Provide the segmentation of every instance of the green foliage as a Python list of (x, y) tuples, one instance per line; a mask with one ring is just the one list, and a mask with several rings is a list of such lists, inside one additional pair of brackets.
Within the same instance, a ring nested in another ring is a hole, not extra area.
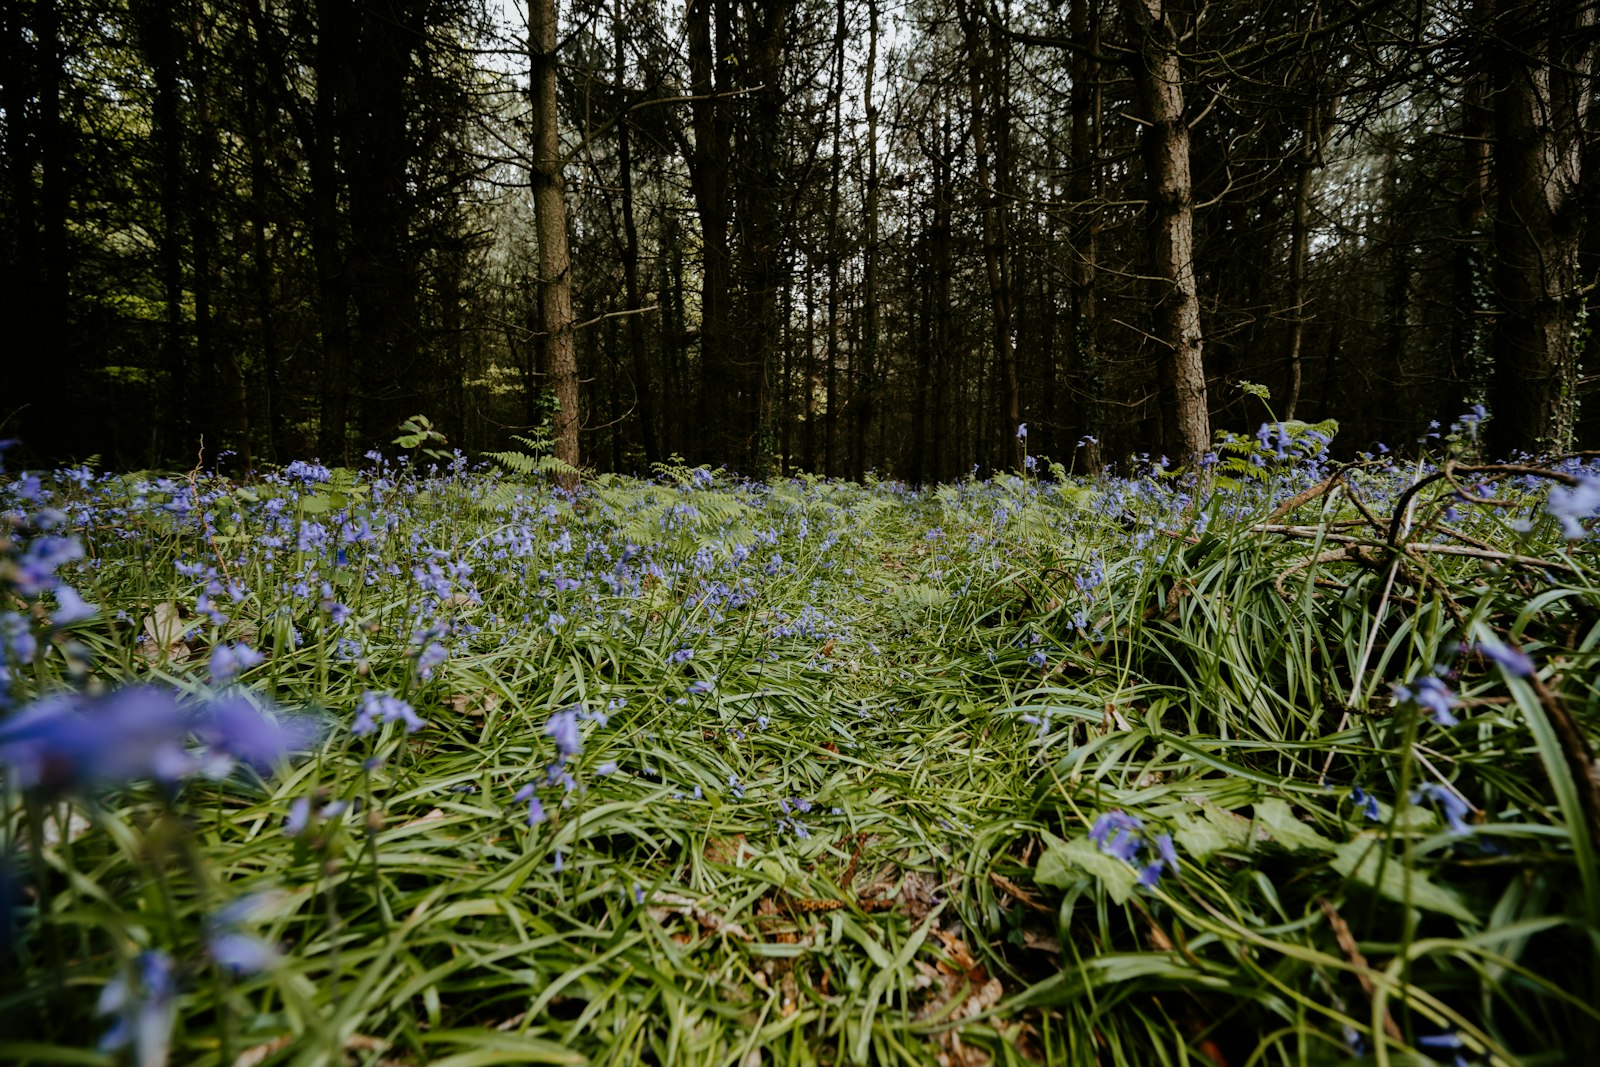
[[(1470, 471), (1490, 489), (1463, 503), (1457, 468), (1361, 468), (1330, 488), (1318, 468), (1290, 464), (1233, 488), (1160, 480), (1039, 483), (1011, 477), (922, 491), (804, 479), (753, 484), (673, 459), (649, 482), (612, 475), (555, 492), (533, 437), (501, 475), (331, 472), (324, 483), (198, 481), (214, 522), (163, 503), (160, 474), (48, 485), (94, 560), (62, 571), (100, 612), (49, 632), (31, 661), (8, 660), (16, 703), (63, 687), (160, 678), (200, 695), (217, 645), (244, 640), (268, 657), (239, 680), (258, 699), (324, 715), (330, 731), (314, 753), (270, 771), (45, 799), (7, 782), (2, 853), (31, 888), (0, 989), (0, 1060), (99, 1063), (96, 999), (149, 948), (169, 952), (182, 977), (170, 1063), (223, 1064), (581, 1062), (934, 1064), (983, 1050), (998, 1062), (1100, 1063), (1261, 1062), (1421, 1062), (1442, 1032), (1481, 1062), (1585, 1061), (1600, 1040), (1600, 968), (1592, 945), (1600, 909), (1594, 830), (1574, 749), (1600, 731), (1600, 589), (1591, 540), (1563, 540), (1546, 493), (1514, 472)], [(256, 974), (228, 974), (207, 948), (221, 907), (249, 896), (245, 929), (284, 953)], [(405, 697), (428, 725), (413, 735), (393, 721), (353, 736), (354, 708), (369, 689)], [(1131, 863), (1090, 835), (1113, 812), (1140, 823), (1143, 844)], [(1390, 687), (1447, 686), (1454, 726)], [(558, 753), (552, 715), (576, 707), (581, 746)], [(191, 609), (211, 582), (236, 584), (218, 619)], [(1268, 529), (1249, 519), (1323, 485)], [(1534, 675), (1498, 666), (1484, 649), (1529, 655)], [(1178, 866), (1148, 871), (1160, 835), (1169, 837)], [(72, 680), (73, 644), (93, 652), (90, 679)], [(544, 808), (533, 826), (518, 791), (531, 785)], [(284, 822), (303, 803), (309, 824), (291, 837)], [(48, 599), (22, 625), (44, 628)], [(421, 669), (430, 640), (446, 657)], [(1392, 543), (1388, 519), (1412, 516)]]
[(399, 427), (401, 434), (391, 442), (402, 448), (442, 461), (449, 461), (452, 457), (447, 448), (448, 440), (424, 415), (418, 414), (403, 421)]

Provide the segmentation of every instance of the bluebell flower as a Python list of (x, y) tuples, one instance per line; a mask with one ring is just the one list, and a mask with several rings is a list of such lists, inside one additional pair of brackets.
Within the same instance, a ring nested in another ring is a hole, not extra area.
[(303, 751), (315, 742), (320, 732), (318, 725), (307, 715), (275, 715), (258, 707), (243, 695), (220, 699), (208, 706), (195, 727), (195, 733), (206, 749), (206, 770), (214, 776), (225, 775), (235, 761), (262, 772), (292, 752)]
[(524, 786), (515, 793), (513, 799), (516, 803), (526, 801), (528, 806), (526, 819), (527, 825), (531, 827), (543, 822), (546, 817), (542, 803), (537, 795), (535, 786), (531, 784)]
[(1492, 639), (1478, 641), (1475, 646), (1477, 650), (1500, 666), (1509, 675), (1515, 677), (1529, 677), (1535, 672), (1535, 663), (1526, 653), (1519, 649)]
[(1046, 665), (1047, 659), (1045, 652), (1042, 650), (1036, 650), (1028, 656), (1028, 662), (1032, 665), (1038, 668), (1042, 668)]
[(217, 965), (237, 976), (251, 975), (267, 970), (280, 961), (281, 954), (277, 946), (241, 928), (253, 919), (272, 898), (269, 894), (258, 893), (239, 898), (212, 915), (206, 923), (206, 952)]
[(1550, 490), (1545, 509), (1547, 513), (1557, 518), (1563, 530), (1564, 538), (1571, 541), (1581, 540), (1588, 535), (1580, 520), (1590, 517), (1600, 508), (1600, 480), (1581, 476), (1578, 485), (1571, 487), (1554, 486)]
[(285, 818), (283, 830), (287, 836), (298, 838), (309, 829), (311, 820), (311, 802), (309, 798), (302, 796), (293, 801)]
[(577, 708), (566, 708), (553, 713), (545, 725), (544, 733), (552, 738), (556, 746), (559, 761), (563, 763), (567, 759), (581, 754), (582, 745)]
[(85, 602), (72, 587), (62, 584), (56, 587), (54, 591), (58, 607), (53, 617), (54, 625), (65, 626), (93, 617), (99, 610), (96, 606)]
[(1440, 679), (1430, 674), (1417, 679), (1413, 687), (1398, 685), (1392, 687), (1394, 698), (1401, 703), (1410, 703), (1422, 710), (1427, 717), (1440, 726), (1448, 728), (1456, 725), (1459, 721), (1450, 710), (1458, 702), (1456, 697)]
[(1471, 833), (1473, 829), (1466, 821), (1466, 816), (1470, 814), (1472, 808), (1455, 790), (1439, 784), (1429, 783), (1420, 787), (1412, 797), (1413, 803), (1420, 803), (1426, 800), (1430, 800), (1437, 804), (1448, 825), (1453, 833), (1466, 834)]
[(697, 679), (688, 686), (688, 692), (692, 694), (701, 695), (714, 691), (716, 684), (714, 677), (713, 679)]
[(363, 694), (358, 703), (356, 718), (351, 731), (359, 736), (371, 733), (382, 722), (403, 721), (407, 732), (413, 733), (423, 728), (426, 724), (408, 703), (388, 693), (368, 691)]
[(1024, 421), (1018, 425), (1016, 432), (1016, 438), (1019, 440), (1025, 440), (1028, 434), (1027, 425)]
[(41, 699), (0, 723), (0, 765), (5, 765), (9, 779), (24, 790), (39, 789), (49, 793), (77, 791), (103, 785), (119, 785), (144, 777), (172, 783), (192, 773), (196, 763), (183, 746), (192, 721), (172, 692), (148, 686), (127, 688), (99, 698), (70, 693)]
[(131, 983), (127, 972), (120, 973), (103, 986), (95, 1014), (115, 1016), (112, 1027), (102, 1036), (98, 1047), (103, 1053), (129, 1049), (134, 1067), (162, 1067), (167, 1062), (176, 1011), (176, 972), (171, 957), (158, 949), (140, 953), (135, 962)]
[(210, 658), (210, 671), (213, 681), (220, 684), (230, 681), (243, 672), (261, 664), (266, 659), (262, 654), (243, 642), (239, 643), (219, 645), (215, 647)]
[(1379, 821), (1381, 817), (1378, 798), (1374, 795), (1366, 792), (1360, 786), (1352, 788), (1349, 798), (1370, 821)]

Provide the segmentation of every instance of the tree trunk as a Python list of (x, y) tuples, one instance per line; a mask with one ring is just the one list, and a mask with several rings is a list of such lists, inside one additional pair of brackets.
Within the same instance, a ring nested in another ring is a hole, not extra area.
[(1089, 43), (1087, 48), (1075, 50), (1072, 61), (1070, 106), (1071, 112), (1070, 174), (1067, 194), (1074, 215), (1068, 250), (1072, 318), (1070, 322), (1076, 391), (1082, 398), (1080, 421), (1083, 428), (1083, 469), (1089, 473), (1099, 472), (1103, 461), (1102, 442), (1104, 435), (1104, 373), (1100, 359), (1097, 263), (1099, 256), (1100, 213), (1096, 204), (1100, 178), (1100, 65), (1098, 60), (1100, 28), (1098, 0), (1072, 0), (1068, 24), (1073, 39)]
[(1567, 5), (1527, 0), (1502, 4), (1494, 21), (1492, 55), (1495, 83), (1495, 171), (1498, 193), (1494, 232), (1496, 262), (1493, 274), (1500, 315), (1495, 325), (1493, 382), (1497, 418), (1490, 426), (1492, 446), (1507, 455), (1519, 449), (1565, 452), (1572, 447), (1576, 422), (1577, 350), (1575, 334), (1581, 302), (1578, 257), (1581, 233), (1580, 186), (1582, 149), (1591, 96), (1595, 51), (1596, 10), (1593, 4)]
[(1162, 394), (1164, 448), (1179, 451), (1182, 462), (1196, 463), (1211, 445), (1203, 356), (1203, 340), (1194, 261), (1193, 204), (1188, 125), (1185, 118), (1179, 34), (1165, 0), (1122, 0), (1134, 48), (1133, 66), (1138, 97), (1146, 122), (1141, 133), (1148, 191), (1151, 275), (1154, 279), (1155, 337), (1164, 350), (1158, 355)]
[[(618, 120), (618, 158), (623, 236), (621, 255), (626, 301), (628, 346), (637, 402), (641, 444), (646, 465), (654, 464), (662, 458), (657, 436), (655, 408), (655, 389), (648, 361), (644, 320), (639, 311), (642, 305), (638, 272), (639, 246), (635, 215), (634, 190), (631, 151), (631, 120), (625, 113)], [(615, 0), (613, 11), (614, 59), (617, 73), (619, 101), (626, 101), (623, 83), (625, 68), (623, 0)]]
[(340, 172), (336, 137), (347, 103), (347, 52), (356, 37), (347, 5), (335, 0), (319, 0), (317, 23), (315, 120), (306, 132), (311, 202), (311, 239), (318, 286), (318, 313), (323, 353), (319, 401), (318, 453), (327, 462), (348, 464), (350, 329), (351, 296), (339, 205)]
[(571, 302), (571, 279), (563, 169), (558, 134), (556, 47), (557, 23), (555, 0), (531, 0), (529, 11), (529, 45), (533, 125), (533, 159), (531, 174), (539, 252), (541, 318), (549, 376), (557, 404), (552, 430), (555, 457), (576, 468), (579, 463), (579, 397)]
[(864, 477), (867, 466), (867, 440), (878, 400), (878, 355), (879, 337), (878, 260), (880, 184), (878, 146), (878, 127), (879, 111), (876, 103), (875, 86), (879, 25), (877, 0), (866, 0), (869, 22), (868, 48), (863, 89), (863, 103), (867, 124), (867, 165), (864, 195), (863, 279), (861, 344), (859, 380), (854, 383), (854, 411), (852, 476), (858, 480)]
[(704, 461), (726, 458), (732, 446), (730, 393), (733, 364), (731, 328), (731, 260), (729, 246), (731, 214), (726, 103), (715, 95), (728, 87), (722, 72), (732, 48), (729, 0), (690, 0), (685, 12), (691, 73), (693, 147), (688, 162), (700, 228), (701, 268), (700, 383), (693, 458)]

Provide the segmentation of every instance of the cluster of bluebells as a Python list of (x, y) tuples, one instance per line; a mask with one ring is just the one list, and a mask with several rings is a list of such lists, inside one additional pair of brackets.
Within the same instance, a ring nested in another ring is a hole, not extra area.
[[(1451, 674), (1448, 666), (1440, 663), (1432, 673), (1416, 678), (1409, 684), (1391, 686), (1396, 704), (1415, 706), (1427, 719), (1446, 729), (1455, 726), (1459, 721), (1453, 710), (1461, 704), (1459, 696), (1451, 690), (1442, 677)], [(1535, 674), (1535, 663), (1523, 650), (1494, 639), (1483, 639), (1473, 643), (1460, 645), (1461, 651), (1476, 651), (1495, 664), (1509, 677), (1524, 678)]]
[(389, 693), (373, 691), (367, 691), (359, 698), (355, 720), (351, 729), (356, 736), (363, 736), (374, 732), (381, 724), (398, 721), (403, 722), (407, 733), (413, 733), (423, 728), (426, 724), (417, 714), (409, 703)]
[[(1088, 838), (1098, 845), (1101, 851), (1139, 868), (1137, 883), (1147, 888), (1155, 888), (1168, 867), (1177, 872), (1179, 864), (1170, 834), (1160, 833), (1150, 837), (1142, 820), (1118, 809), (1100, 815), (1089, 832)], [(1141, 857), (1147, 855), (1149, 860), (1142, 862)]]
[[(59, 573), (63, 567), (85, 558), (83, 546), (76, 538), (55, 533), (69, 520), (67, 514), (53, 506), (53, 496), (35, 475), (24, 475), (6, 487), (0, 518), (0, 601), (7, 609), (0, 612), (0, 709), (10, 707), (16, 672), (34, 661), (42, 647), (33, 618), (48, 618), (48, 639), (57, 640), (73, 675), (82, 675), (87, 669), (89, 650), (66, 634), (65, 629), (98, 613)], [(25, 605), (39, 606), (46, 593), (54, 598), (56, 608), (50, 613), (13, 609)], [(0, 442), (0, 459), (12, 442)]]
[(170, 786), (194, 777), (222, 778), (240, 764), (264, 772), (291, 752), (304, 751), (316, 742), (321, 730), (311, 718), (265, 710), (243, 694), (224, 695), (195, 706), (186, 705), (173, 690), (154, 686), (135, 686), (100, 696), (66, 692), (39, 699), (0, 723), (0, 759), (9, 780), (26, 790), (49, 794), (76, 793), (149, 779)]
[[(555, 750), (555, 760), (546, 767), (543, 787), (562, 786), (563, 796), (578, 788), (570, 769), (571, 762), (583, 752), (581, 721), (594, 721), (603, 726), (608, 720), (607, 712), (586, 710), (578, 705), (553, 712), (544, 726), (544, 734), (552, 739)], [(526, 823), (531, 827), (543, 822), (547, 816), (539, 793), (541, 782), (525, 783), (514, 795), (512, 801), (527, 804)], [(615, 762), (606, 762), (595, 772), (606, 776), (615, 773)]]

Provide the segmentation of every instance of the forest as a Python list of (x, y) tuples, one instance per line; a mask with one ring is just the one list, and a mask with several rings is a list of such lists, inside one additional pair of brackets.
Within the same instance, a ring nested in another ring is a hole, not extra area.
[(1017, 466), (1016, 426), (1026, 422), (1034, 449), (1082, 472), (1166, 457), (1175, 465), (1204, 459), (1216, 431), (1251, 432), (1260, 418), (1241, 382), (1265, 384), (1277, 419), (1339, 423), (1336, 452), (1414, 448), (1442, 421), (1485, 403), (1495, 456), (1593, 444), (1588, 315), (1600, 253), (1592, 93), (1596, 6), (1576, 0), (1169, 2), (1162, 0), (850, 0), (538, 1), (527, 9), (456, 0), (17, 3), (0, 12), (4, 173), (0, 202), (10, 358), (0, 427), (34, 463), (94, 457), (125, 470), (233, 453), (233, 470), (314, 457), (340, 464), (393, 440), (400, 421), (419, 413), (469, 454), (530, 440), (585, 468), (634, 473), (674, 455), (750, 474), (884, 475), (926, 483)]

